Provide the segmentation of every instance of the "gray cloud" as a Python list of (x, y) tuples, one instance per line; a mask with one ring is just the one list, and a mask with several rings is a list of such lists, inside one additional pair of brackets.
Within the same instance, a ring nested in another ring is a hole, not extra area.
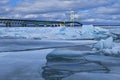
[(10, 0), (0, 0), (0, 5), (8, 3)]
[(70, 9), (75, 10), (79, 10), (88, 9), (101, 6), (109, 4), (111, 4), (115, 1), (111, 0), (98, 0), (100, 1), (96, 0), (90, 0), (92, 1), (86, 0), (75, 0), (77, 1), (71, 0), (44, 0), (46, 1), (40, 0), (33, 0), (35, 1), (31, 0), (33, 1), (27, 0), (22, 0), (24, 1), (19, 4), (18, 5), (18, 6), (14, 8), (14, 10), (22, 12), (28, 13), (32, 12), (30, 13), (37, 13), (35, 12), (41, 13), (52, 12), (61, 11), (72, 10)]
[[(13, 6), (3, 5), (1, 5), (0, 10), (1, 10), (0, 15), (0, 17), (7, 18), (22, 18), (31, 19), (48, 20), (69, 20), (69, 12), (70, 10), (74, 10), (76, 14), (75, 15), (76, 20), (79, 21), (79, 20), (84, 23), (91, 23), (95, 24), (100, 23), (111, 24), (119, 24), (120, 18), (120, 0), (115, 0), (117, 1), (111, 0), (22, 0), (22, 1)], [(3, 0), (5, 1), (0, 1), (0, 4), (5, 4), (10, 1), (8, 0)], [(78, 18), (79, 16), (80, 18), (80, 19)]]

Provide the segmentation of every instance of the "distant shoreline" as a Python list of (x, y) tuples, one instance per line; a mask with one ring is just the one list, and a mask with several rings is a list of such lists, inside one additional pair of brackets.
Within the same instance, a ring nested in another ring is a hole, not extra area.
[(92, 25), (95, 26), (120, 26), (120, 25)]

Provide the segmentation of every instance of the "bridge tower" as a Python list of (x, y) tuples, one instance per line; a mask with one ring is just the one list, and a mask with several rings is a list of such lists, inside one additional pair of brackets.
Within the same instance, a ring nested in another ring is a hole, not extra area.
[(81, 16), (79, 14), (78, 16), (78, 22), (82, 21), (81, 20)]
[(70, 21), (72, 22), (71, 25), (72, 26), (74, 26), (74, 20), (75, 14), (73, 10), (71, 10), (70, 13)]

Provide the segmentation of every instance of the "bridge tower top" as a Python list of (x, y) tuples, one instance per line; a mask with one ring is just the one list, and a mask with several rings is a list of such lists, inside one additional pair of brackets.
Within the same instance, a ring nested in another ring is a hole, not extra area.
[(70, 21), (73, 22), (72, 24), (71, 22), (71, 26), (74, 26), (74, 23), (75, 14), (73, 10), (71, 10), (70, 13)]

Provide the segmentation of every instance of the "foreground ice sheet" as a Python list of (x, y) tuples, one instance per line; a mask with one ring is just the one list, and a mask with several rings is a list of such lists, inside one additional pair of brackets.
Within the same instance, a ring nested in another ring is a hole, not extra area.
[(51, 53), (47, 55), (47, 61), (46, 66), (43, 67), (43, 72), (42, 74), (44, 79), (47, 80), (119, 80), (120, 78), (120, 67), (120, 59), (115, 57), (101, 55), (95, 52), (87, 51), (74, 51), (68, 48), (62, 49), (57, 49), (52, 52)]
[(48, 49), (44, 50), (38, 50), (34, 51), (20, 52), (14, 52), (0, 53), (0, 80), (44, 80), (41, 75), (42, 71), (41, 67), (42, 68), (45, 65), (46, 61), (46, 55), (52, 51), (54, 50), (52, 49)]
[(0, 52), (11, 52), (26, 51), (39, 50), (43, 49), (58, 48), (63, 47), (67, 47), (81, 45), (87, 45), (94, 44), (98, 41), (92, 40), (84, 40), (86, 41), (82, 40), (68, 40), (70, 41), (66, 40), (41, 40), (27, 39), (1, 39), (0, 42)]

